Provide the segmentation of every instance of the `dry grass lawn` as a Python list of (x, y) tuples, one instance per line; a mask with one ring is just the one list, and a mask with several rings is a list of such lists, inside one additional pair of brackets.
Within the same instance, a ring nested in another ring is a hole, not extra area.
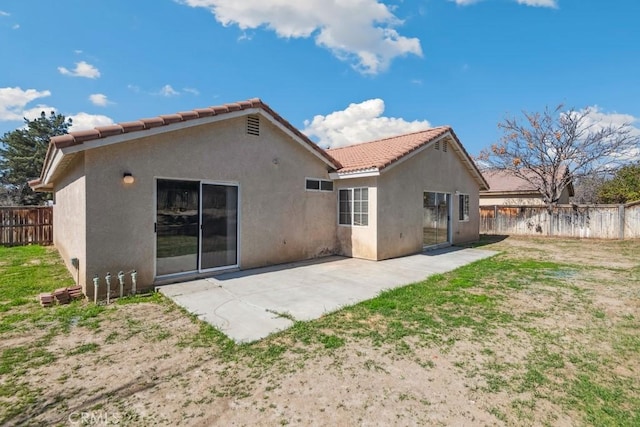
[(500, 251), (500, 255), (383, 295), (312, 322), (297, 322), (293, 328), (256, 343), (238, 346), (159, 295), (128, 298), (106, 307), (83, 303), (47, 309), (40, 308), (31, 297), (7, 291), (21, 282), (32, 294), (41, 287), (58, 288), (63, 271), (51, 250), (42, 249), (17, 256), (18, 247), (1, 252), (0, 273), (0, 315), (0, 424), (13, 425), (228, 425), (459, 425), (640, 426), (640, 241), (594, 241), (508, 238), (482, 241), (485, 248)]

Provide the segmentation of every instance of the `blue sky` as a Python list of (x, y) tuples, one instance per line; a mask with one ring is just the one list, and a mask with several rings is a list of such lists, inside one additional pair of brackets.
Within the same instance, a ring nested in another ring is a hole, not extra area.
[(496, 124), (505, 117), (562, 103), (578, 109), (592, 107), (598, 119), (640, 126), (640, 0), (549, 0), (299, 0), (118, 0), (71, 1), (1, 0), (0, 5), (0, 134), (22, 126), (22, 117), (34, 118), (41, 110), (52, 110), (75, 118), (73, 130), (259, 97), (322, 146), (338, 146), (416, 130), (429, 126), (451, 125), (469, 152), (474, 155), (500, 137)]

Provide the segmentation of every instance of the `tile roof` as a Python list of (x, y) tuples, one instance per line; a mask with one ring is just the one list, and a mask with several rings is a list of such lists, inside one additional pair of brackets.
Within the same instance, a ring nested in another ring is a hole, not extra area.
[(518, 177), (507, 171), (497, 170), (486, 170), (481, 172), (489, 184), (492, 192), (539, 192), (533, 184), (522, 178)]
[(343, 166), (338, 172), (353, 172), (374, 169), (382, 170), (402, 158), (439, 137), (451, 131), (450, 126), (443, 126), (403, 135), (349, 146), (341, 148), (331, 149), (327, 150), (327, 153), (338, 161)]
[[(538, 187), (534, 184), (539, 180), (532, 172), (523, 172), (532, 179), (529, 181), (521, 177), (515, 176), (513, 172), (508, 170), (487, 169), (482, 171), (482, 175), (489, 184), (490, 188), (489, 193), (539, 193)], [(574, 196), (574, 189), (572, 180), (570, 179), (567, 184), (567, 188), (570, 196)], [(561, 167), (557, 174), (559, 180), (567, 174), (567, 167)]]
[(337, 168), (340, 168), (339, 164), (305, 135), (258, 98), (197, 109), (133, 121), (98, 127), (89, 130), (73, 131), (67, 134), (51, 138), (49, 147), (63, 148), (81, 144), (85, 142), (105, 138), (112, 136), (144, 131), (149, 129), (202, 118), (223, 115), (231, 112), (258, 108), (263, 110), (321, 155)]
[(370, 170), (381, 171), (438, 138), (448, 133), (453, 137), (468, 160), (468, 167), (472, 173), (477, 175), (485, 188), (486, 183), (479, 171), (449, 126), (437, 127), (418, 132), (358, 144), (342, 148), (326, 150), (321, 148), (258, 98), (254, 98), (249, 100), (181, 112), (133, 121), (98, 127), (89, 130), (73, 131), (67, 134), (51, 138), (41, 177), (28, 183), (33, 187), (44, 188), (43, 179), (45, 170), (52, 160), (54, 150), (81, 145), (87, 142), (120, 135), (139, 133), (142, 138), (145, 130), (167, 126), (208, 117), (219, 116), (233, 112), (254, 109), (260, 109), (307, 145), (313, 150), (338, 172), (347, 173)]

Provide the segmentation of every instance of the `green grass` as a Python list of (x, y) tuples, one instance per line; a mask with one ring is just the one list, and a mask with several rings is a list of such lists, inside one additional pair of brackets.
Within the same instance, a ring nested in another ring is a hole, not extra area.
[(74, 283), (67, 270), (62, 263), (57, 252), (53, 248), (32, 245), (17, 247), (0, 247), (0, 312), (7, 311), (10, 307), (22, 305), (34, 300), (38, 293), (49, 292), (59, 288), (73, 285)]
[[(151, 344), (170, 339), (177, 343), (174, 351), (185, 351), (186, 347), (203, 350), (221, 366), (219, 376), (223, 379), (207, 398), (223, 397), (244, 398), (251, 395), (252, 380), (263, 377), (277, 378), (277, 372), (293, 373), (313, 357), (333, 358), (333, 364), (339, 368), (341, 358), (354, 344), (371, 352), (360, 363), (363, 370), (385, 373), (386, 369), (377, 357), (383, 355), (395, 360), (413, 360), (423, 369), (433, 369), (437, 364), (424, 354), (434, 348), (449, 358), (454, 369), (468, 379), (478, 380), (477, 391), (486, 399), (489, 412), (509, 425), (530, 424), (553, 425), (557, 415), (548, 413), (544, 419), (535, 418), (549, 404), (580, 424), (603, 426), (640, 426), (640, 380), (636, 371), (620, 374), (614, 369), (633, 361), (637, 368), (640, 351), (640, 315), (630, 314), (618, 316), (593, 302), (594, 288), (613, 285), (628, 279), (631, 292), (637, 292), (638, 271), (621, 269), (606, 269), (613, 279), (605, 284), (583, 278), (601, 267), (543, 261), (521, 254), (515, 257), (502, 254), (417, 283), (383, 292), (379, 296), (308, 322), (297, 321), (286, 313), (276, 313), (293, 320), (293, 327), (255, 343), (238, 345), (210, 325), (199, 320), (158, 294), (121, 298), (108, 307), (77, 301), (65, 306), (42, 309), (35, 301), (35, 294), (72, 284), (72, 280), (55, 252), (48, 248), (30, 246), (16, 248), (0, 248), (0, 312), (0, 339), (32, 333), (34, 340), (1, 350), (0, 355), (0, 408), (0, 424), (13, 422), (16, 416), (36, 404), (40, 391), (26, 386), (21, 377), (60, 358), (99, 358), (105, 347), (136, 335)], [(183, 334), (160, 323), (147, 324), (144, 319), (120, 317), (128, 305), (144, 302), (162, 305), (169, 311), (178, 310), (197, 324), (197, 333)], [(69, 333), (78, 326), (88, 333), (103, 332), (100, 340), (83, 339), (84, 344), (56, 353), (48, 347), (57, 334)], [(503, 347), (493, 345), (506, 340), (506, 346), (519, 346), (524, 355), (505, 359)], [(480, 358), (464, 357), (452, 351), (462, 339)], [(123, 327), (117, 330), (104, 330), (103, 323), (113, 317), (121, 320)], [(620, 251), (631, 254), (638, 253), (638, 243), (621, 242)], [(508, 403), (501, 405), (490, 402), (491, 396), (508, 395)], [(574, 242), (539, 240), (542, 245), (578, 245)], [(247, 379), (236, 376), (235, 368), (252, 370)], [(517, 312), (508, 308), (515, 298), (524, 306)], [(592, 289), (575, 284), (580, 276)], [(412, 400), (408, 394), (400, 394), (399, 401)], [(526, 303), (540, 300), (540, 305)]]

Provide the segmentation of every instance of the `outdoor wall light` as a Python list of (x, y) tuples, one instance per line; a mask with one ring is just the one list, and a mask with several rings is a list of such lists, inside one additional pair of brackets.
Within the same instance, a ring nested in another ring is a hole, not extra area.
[(133, 175), (131, 173), (127, 172), (126, 171), (123, 175), (123, 182), (126, 184), (130, 184), (134, 183), (135, 179)]

